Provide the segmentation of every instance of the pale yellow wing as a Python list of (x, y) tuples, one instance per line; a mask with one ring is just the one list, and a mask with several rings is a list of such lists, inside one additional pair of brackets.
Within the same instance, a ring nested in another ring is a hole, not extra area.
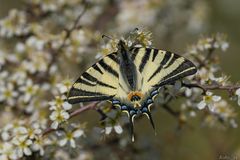
[(119, 71), (119, 64), (118, 60), (117, 55), (116, 53), (113, 53), (106, 56), (98, 62), (93, 65), (86, 71), (81, 75), (73, 85), (68, 95), (68, 102), (71, 103), (76, 103), (90, 101), (95, 101), (106, 100), (110, 99), (117, 94)]
[(144, 94), (145, 93), (152, 89), (151, 88), (155, 87), (159, 87), (163, 85), (168, 84), (184, 77), (190, 75), (194, 74), (197, 70), (196, 71), (196, 66), (190, 61), (185, 58), (174, 53), (162, 50), (147, 48), (134, 48), (132, 52), (133, 52), (132, 59), (137, 67), (142, 77), (142, 85), (141, 90)]

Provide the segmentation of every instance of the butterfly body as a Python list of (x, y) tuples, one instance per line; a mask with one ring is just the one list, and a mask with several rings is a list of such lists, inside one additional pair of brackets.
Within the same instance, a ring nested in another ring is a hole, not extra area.
[(120, 40), (118, 44), (118, 51), (108, 55), (96, 63), (80, 76), (80, 77), (73, 85), (69, 93), (68, 98), (69, 103), (74, 103), (90, 101), (108, 100), (115, 106), (119, 107), (121, 111), (125, 112), (129, 117), (132, 136), (132, 140), (134, 140), (133, 131), (133, 123), (134, 119), (137, 115), (144, 114), (148, 117), (154, 129), (155, 128), (150, 111), (150, 108), (153, 104), (155, 98), (159, 93), (161, 86), (171, 83), (179, 79), (192, 74), (196, 73), (196, 68), (192, 62), (176, 54), (167, 51), (149, 48), (140, 48), (136, 47), (128, 48), (124, 42)]

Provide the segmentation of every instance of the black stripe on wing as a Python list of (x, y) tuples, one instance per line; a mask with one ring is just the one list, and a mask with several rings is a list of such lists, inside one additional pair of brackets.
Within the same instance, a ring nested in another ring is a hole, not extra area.
[(163, 79), (160, 83), (161, 84), (155, 85), (159, 87), (159, 86), (163, 86), (163, 85), (171, 83), (177, 80), (187, 76), (195, 74), (197, 71), (197, 69), (195, 65), (190, 61), (185, 59), (185, 60), (180, 66), (165, 77)]
[[(116, 87), (112, 86), (109, 84), (103, 83), (105, 82), (100, 81), (88, 73), (86, 72), (85, 71), (82, 75), (75, 83), (82, 83), (89, 86), (94, 86), (98, 84), (99, 85), (110, 88), (114, 89), (118, 89)], [(91, 81), (93, 83), (90, 83)], [(83, 77), (84, 79), (81, 78)], [(84, 80), (85, 78), (86, 80)], [(88, 81), (86, 81), (87, 79)], [(89, 80), (90, 82), (88, 82)]]
[(152, 60), (153, 63), (159, 51), (158, 49), (154, 49)]
[(70, 90), (68, 97), (68, 99), (67, 99), (69, 103), (73, 104), (81, 102), (99, 101), (107, 100), (111, 99), (116, 95), (112, 95), (108, 96), (101, 93), (96, 92), (92, 92), (79, 89), (73, 88), (73, 86)]
[[(81, 77), (82, 77), (92, 82), (94, 82), (99, 81), (97, 79), (88, 73), (86, 72), (84, 72)], [(76, 81), (77, 83), (79, 79), (82, 79), (80, 78)]]
[(80, 78), (75, 82), (77, 83), (84, 84), (90, 86), (95, 86), (97, 84), (95, 83), (91, 83), (81, 78)]
[(118, 71), (116, 71), (110, 66), (106, 63), (105, 63), (104, 59), (101, 59), (98, 64), (102, 66), (100, 67), (103, 67), (105, 70), (106, 71), (113, 75), (113, 76), (117, 77), (120, 75), (116, 72)]
[(132, 52), (132, 56), (131, 57), (132, 61), (134, 61), (139, 52), (139, 49), (141, 48), (132, 48), (134, 49), (130, 50)]
[(94, 64), (92, 67), (101, 74), (103, 74), (103, 71), (99, 68), (97, 64)]
[(97, 85), (98, 84), (102, 86), (114, 89), (118, 89), (116, 87), (112, 86), (109, 84), (103, 83), (105, 82), (97, 81)]
[(117, 53), (115, 52), (108, 55), (108, 57), (116, 63), (119, 64), (119, 59), (117, 57)]
[(139, 70), (141, 73), (144, 69), (144, 68), (150, 57), (150, 54), (152, 49), (148, 48), (147, 47), (144, 55), (141, 60), (141, 62), (139, 66)]
[(174, 63), (176, 59), (180, 58), (181, 57), (177, 54), (172, 53), (168, 51), (167, 50), (166, 54), (173, 55), (173, 56), (170, 61), (171, 62), (167, 62), (169, 63), (165, 66), (164, 67), (164, 68), (168, 68), (170, 66)]
[(161, 62), (159, 66), (151, 76), (149, 77), (148, 82), (161, 71), (164, 65), (168, 62), (171, 57), (172, 53), (170, 52), (166, 52), (162, 61)]

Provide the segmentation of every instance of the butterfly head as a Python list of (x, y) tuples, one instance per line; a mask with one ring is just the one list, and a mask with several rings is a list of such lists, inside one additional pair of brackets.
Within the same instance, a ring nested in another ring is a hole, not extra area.
[(126, 48), (128, 48), (126, 44), (123, 40), (119, 40), (118, 45), (118, 49), (119, 51), (126, 50), (128, 49)]

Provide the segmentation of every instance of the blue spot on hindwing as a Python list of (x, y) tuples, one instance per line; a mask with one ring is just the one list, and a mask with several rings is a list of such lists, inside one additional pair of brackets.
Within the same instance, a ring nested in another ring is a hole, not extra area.
[(121, 108), (121, 110), (127, 110), (129, 108), (125, 105), (122, 105)]
[(149, 104), (153, 103), (153, 101), (150, 97), (148, 100), (147, 98), (147, 104)]
[(155, 90), (151, 92), (151, 96), (157, 95), (159, 93), (158, 90)]
[(116, 100), (112, 100), (112, 104), (120, 104), (120, 101)]
[(148, 108), (147, 107), (143, 107), (142, 109), (142, 113), (149, 111), (148, 110)]
[(136, 114), (135, 110), (130, 110), (130, 114), (131, 116), (135, 114)]

